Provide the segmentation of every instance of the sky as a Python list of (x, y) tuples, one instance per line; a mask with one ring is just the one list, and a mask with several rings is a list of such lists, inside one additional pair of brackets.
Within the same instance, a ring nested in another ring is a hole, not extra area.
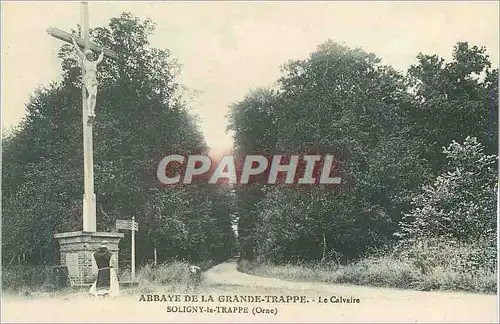
[[(228, 105), (241, 100), (253, 88), (271, 85), (279, 78), (281, 65), (292, 59), (305, 59), (320, 44), (329, 39), (376, 54), (386, 63), (399, 70), (405, 70), (414, 63), (418, 53), (437, 54), (446, 59), (451, 59), (452, 48), (459, 41), (468, 41), (471, 45), (486, 46), (494, 67), (498, 66), (499, 30), (498, 1), (484, 2), (333, 2), (238, 2), (234, 1), (176, 2), (105, 2), (89, 1), (90, 27), (106, 26), (111, 18), (119, 16), (123, 12), (129, 12), (142, 19), (150, 18), (158, 24), (155, 33), (151, 38), (151, 47), (168, 48), (183, 66), (179, 81), (189, 88), (200, 92), (191, 104), (193, 112), (199, 116), (201, 128), (212, 153), (224, 152), (232, 147), (232, 137), (225, 132)], [(60, 80), (61, 68), (57, 54), (62, 42), (48, 35), (45, 30), (51, 26), (69, 31), (80, 23), (80, 2), (44, 2), (2, 1), (2, 81), (2, 126), (4, 130), (19, 123), (25, 114), (24, 106), (37, 86)], [(99, 118), (99, 101), (95, 111)]]

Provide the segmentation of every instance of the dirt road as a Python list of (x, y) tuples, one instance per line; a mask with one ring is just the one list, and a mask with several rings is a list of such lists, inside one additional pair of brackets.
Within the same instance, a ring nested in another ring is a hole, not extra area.
[[(204, 283), (197, 293), (199, 300), (195, 302), (186, 301), (186, 292), (167, 287), (158, 287), (153, 294), (159, 294), (158, 298), (164, 298), (168, 301), (141, 301), (141, 293), (123, 291), (123, 296), (115, 299), (89, 299), (84, 293), (67, 296), (50, 296), (27, 299), (22, 297), (2, 296), (2, 322), (118, 322), (248, 322), (372, 322), (447, 322), (497, 322), (497, 296), (457, 293), (435, 292), (422, 292), (403, 290), (373, 288), (343, 285), (331, 285), (311, 283), (295, 283), (277, 279), (257, 277), (237, 272), (235, 262), (219, 264), (206, 273)], [(247, 298), (246, 302), (241, 300), (243, 295)], [(156, 298), (151, 294), (150, 299)]]

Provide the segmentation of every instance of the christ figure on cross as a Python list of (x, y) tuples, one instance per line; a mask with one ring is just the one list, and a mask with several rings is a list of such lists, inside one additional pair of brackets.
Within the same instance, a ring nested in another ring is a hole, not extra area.
[(83, 83), (87, 91), (88, 95), (87, 102), (88, 110), (89, 123), (92, 123), (95, 117), (95, 109), (97, 93), (98, 82), (97, 81), (97, 65), (103, 60), (104, 52), (101, 48), (101, 52), (97, 60), (93, 61), (89, 60), (86, 55), (82, 51), (73, 36), (72, 38), (74, 47), (78, 56), (80, 60), (80, 64), (82, 68), (82, 77)]

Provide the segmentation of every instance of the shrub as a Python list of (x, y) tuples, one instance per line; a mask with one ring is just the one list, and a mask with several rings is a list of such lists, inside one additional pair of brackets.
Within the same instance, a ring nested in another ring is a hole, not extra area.
[(421, 239), (444, 236), (467, 242), (472, 242), (482, 240), (490, 240), (495, 246), (496, 236), (496, 197), (495, 193), (496, 179), (494, 168), (496, 157), (484, 153), (484, 147), (474, 138), (468, 137), (462, 145), (454, 141), (444, 152), (448, 158), (447, 170), (438, 176), (433, 184), (424, 186), (422, 192), (412, 198), (413, 209), (404, 216), (401, 224), (401, 232), (395, 235), (408, 239)]
[(12, 291), (14, 292), (27, 291), (46, 290), (51, 288), (52, 267), (48, 266), (36, 266), (14, 265), (12, 266), (4, 266), (2, 269), (2, 286), (4, 291)]
[[(168, 285), (173, 287), (184, 285), (187, 283), (188, 277), (188, 272), (187, 270), (188, 264), (183, 262), (173, 262), (169, 263), (163, 263), (156, 266), (148, 264), (138, 269), (136, 275), (136, 279), (138, 283), (138, 291), (141, 293), (149, 293), (154, 292), (157, 287)], [(124, 271), (121, 278), (127, 278), (129, 275), (129, 271)]]

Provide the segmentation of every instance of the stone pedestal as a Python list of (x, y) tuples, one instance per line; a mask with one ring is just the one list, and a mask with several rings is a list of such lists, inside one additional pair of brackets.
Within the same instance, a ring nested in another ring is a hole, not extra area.
[(112, 232), (85, 232), (79, 231), (77, 232), (56, 233), (54, 237), (58, 240), (60, 248), (61, 264), (67, 266), (72, 285), (83, 285), (91, 283), (96, 279), (92, 275), (92, 262), (93, 254), (99, 247), (104, 240), (108, 241), (107, 247), (115, 256), (118, 264), (119, 241), (124, 237), (124, 233)]

